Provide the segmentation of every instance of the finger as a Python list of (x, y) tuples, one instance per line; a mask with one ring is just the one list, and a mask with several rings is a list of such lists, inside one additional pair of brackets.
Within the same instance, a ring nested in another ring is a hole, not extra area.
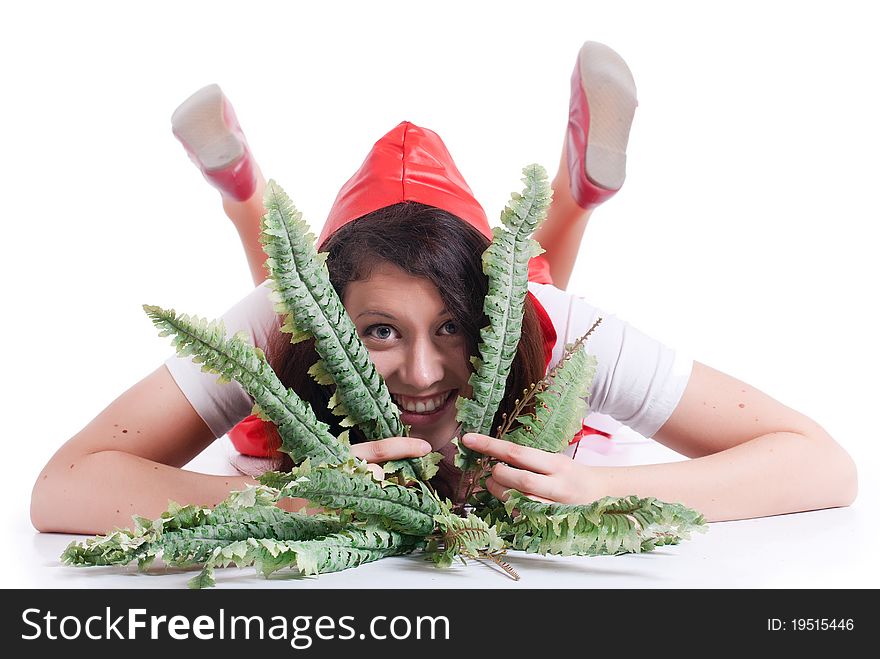
[(385, 477), (385, 473), (381, 465), (369, 463), (366, 465), (373, 475), (376, 480), (382, 481)]
[(506, 501), (509, 496), (509, 488), (504, 487), (497, 483), (495, 479), (491, 477), (486, 479), (485, 484), (486, 489), (496, 498), (503, 502)]
[(546, 475), (512, 467), (498, 462), (492, 469), (492, 477), (500, 488), (513, 489), (545, 501), (556, 501), (558, 488), (555, 479)]
[[(485, 482), (487, 490), (495, 497), (503, 502), (508, 499), (513, 488), (501, 486), (493, 477), (488, 477)], [(530, 499), (544, 503), (556, 503), (555, 501), (529, 493), (523, 493)]]
[(392, 437), (353, 445), (351, 451), (353, 455), (370, 463), (380, 464), (387, 461), (413, 457), (420, 457), (428, 453), (433, 449), (427, 441), (412, 437)]
[(462, 441), (465, 446), (486, 455), (527, 470), (543, 474), (551, 474), (558, 466), (559, 455), (538, 449), (522, 446), (506, 440), (501, 440), (477, 433), (468, 433), (463, 436)]

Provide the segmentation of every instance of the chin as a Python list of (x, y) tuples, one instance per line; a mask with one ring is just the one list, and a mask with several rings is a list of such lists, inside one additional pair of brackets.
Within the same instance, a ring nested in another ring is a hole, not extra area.
[(448, 424), (443, 428), (435, 430), (430, 430), (417, 431), (413, 430), (411, 436), (424, 440), (430, 443), (435, 452), (450, 444), (452, 439), (456, 437), (456, 431), (458, 427), (458, 422), (452, 424)]

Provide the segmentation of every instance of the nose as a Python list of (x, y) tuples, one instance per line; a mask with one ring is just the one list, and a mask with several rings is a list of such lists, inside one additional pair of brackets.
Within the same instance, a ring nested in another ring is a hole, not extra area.
[(415, 392), (428, 390), (435, 384), (443, 379), (444, 371), (445, 355), (428, 337), (422, 337), (413, 341), (406, 355), (406, 362), (403, 367), (403, 381)]

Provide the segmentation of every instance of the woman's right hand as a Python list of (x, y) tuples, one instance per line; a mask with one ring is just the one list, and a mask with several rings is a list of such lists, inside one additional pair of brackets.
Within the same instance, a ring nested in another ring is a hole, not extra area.
[(389, 461), (407, 458), (421, 457), (433, 451), (431, 444), (422, 439), (411, 437), (391, 437), (383, 439), (355, 444), (351, 448), (351, 453), (355, 456), (366, 461), (370, 469), (377, 478), (381, 479), (385, 476), (381, 464)]

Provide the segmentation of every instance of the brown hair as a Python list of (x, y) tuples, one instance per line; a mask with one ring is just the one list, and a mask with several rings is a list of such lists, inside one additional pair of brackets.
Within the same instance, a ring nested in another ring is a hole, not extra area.
[[(416, 202), (402, 202), (374, 211), (343, 226), (319, 247), (319, 251), (329, 253), (326, 261), (332, 285), (341, 300), (349, 282), (368, 279), (374, 267), (383, 262), (390, 262), (413, 276), (426, 278), (434, 284), (451, 315), (466, 337), (469, 353), (477, 356), (481, 329), (489, 324), (482, 307), (488, 287), (488, 279), (482, 270), (482, 254), (489, 245), (489, 239), (472, 226), (446, 211)], [(343, 431), (338, 418), (326, 407), (335, 387), (316, 384), (306, 370), (319, 359), (312, 339), (291, 345), (286, 334), (277, 333), (269, 342), (267, 357), (283, 383), (312, 405), (318, 419), (330, 425), (330, 430), (335, 436)], [(544, 376), (546, 367), (540, 321), (528, 295), (525, 302), (521, 339), (506, 384), (506, 392), (493, 423), (492, 435), (501, 422), (503, 413), (510, 413), (524, 389)], [(350, 438), (353, 444), (365, 440), (358, 428), (351, 428)], [(449, 469), (441, 470), (448, 482), (452, 476)]]

